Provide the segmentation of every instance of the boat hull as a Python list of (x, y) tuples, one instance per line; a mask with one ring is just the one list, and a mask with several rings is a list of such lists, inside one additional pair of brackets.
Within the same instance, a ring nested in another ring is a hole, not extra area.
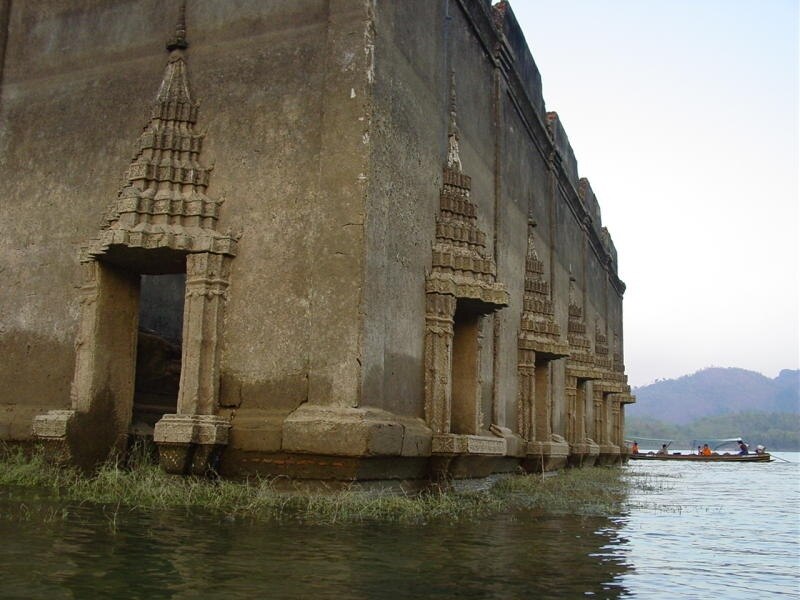
[(770, 453), (741, 455), (729, 454), (705, 456), (699, 455), (679, 455), (675, 454), (671, 455), (642, 454), (630, 454), (630, 460), (649, 460), (672, 461), (705, 462), (768, 462), (772, 461)]

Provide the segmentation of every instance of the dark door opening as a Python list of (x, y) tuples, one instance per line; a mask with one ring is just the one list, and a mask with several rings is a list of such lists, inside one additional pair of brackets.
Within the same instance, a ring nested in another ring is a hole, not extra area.
[(142, 275), (139, 308), (139, 326), (136, 357), (134, 398), (131, 431), (135, 436), (152, 437), (154, 427), (164, 414), (177, 412), (177, 405), (181, 366), (183, 317), (185, 294), (185, 273), (161, 275)]

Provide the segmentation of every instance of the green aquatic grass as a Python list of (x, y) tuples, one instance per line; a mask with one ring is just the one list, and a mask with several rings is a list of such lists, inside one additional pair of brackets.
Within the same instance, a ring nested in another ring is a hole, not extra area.
[[(354, 487), (337, 491), (284, 490), (276, 479), (256, 478), (242, 482), (171, 476), (165, 473), (142, 452), (124, 462), (109, 460), (93, 475), (87, 476), (74, 469), (56, 467), (48, 464), (42, 454), (7, 449), (0, 457), (0, 486), (33, 488), (46, 492), (48, 497), (61, 503), (95, 504), (109, 509), (114, 516), (119, 510), (199, 509), (233, 518), (264, 520), (295, 520), (324, 523), (378, 521), (392, 522), (460, 521), (503, 512), (527, 510), (542, 514), (618, 514), (633, 486), (643, 490), (654, 483), (647, 478), (630, 477), (617, 468), (570, 469), (553, 476), (522, 475), (505, 478), (484, 491), (457, 492), (452, 490), (432, 489), (413, 494), (365, 491)], [(51, 509), (57, 519), (60, 509)]]

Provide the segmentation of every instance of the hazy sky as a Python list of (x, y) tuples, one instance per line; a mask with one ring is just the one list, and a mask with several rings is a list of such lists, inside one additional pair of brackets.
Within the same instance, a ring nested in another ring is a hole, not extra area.
[(624, 300), (626, 366), (632, 384), (637, 385), (690, 373), (707, 366), (742, 367), (774, 377), (782, 368), (798, 368), (798, 230), (798, 1), (786, 0), (518, 0), (511, 3), (542, 75), (546, 108), (559, 112), (578, 160), (579, 172), (591, 182), (619, 254), (619, 272), (628, 287)]

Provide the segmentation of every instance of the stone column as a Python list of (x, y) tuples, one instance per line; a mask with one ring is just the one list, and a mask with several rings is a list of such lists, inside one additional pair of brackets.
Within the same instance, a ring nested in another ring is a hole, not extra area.
[(587, 382), (584, 380), (579, 380), (576, 385), (575, 398), (575, 425), (574, 432), (576, 442), (583, 443), (588, 436), (587, 431), (587, 404), (588, 400), (587, 387)]
[(230, 259), (220, 254), (190, 254), (187, 258), (187, 272), (183, 329), (183, 340), (180, 384), (178, 402), (178, 414), (210, 415), (215, 413), (219, 391), (219, 350), (223, 311), (230, 276)]
[(520, 348), (518, 352), (518, 376), (519, 380), (518, 401), (518, 431), (525, 441), (533, 441), (535, 434), (535, 412), (536, 390), (535, 351), (528, 349)]
[(456, 301), (453, 296), (429, 292), (426, 297), (427, 306), (426, 315), (425, 356), (425, 415), (429, 426), (435, 434), (449, 433), (451, 428), (451, 366), (453, 330)]
[(623, 444), (621, 433), (621, 404), (617, 399), (612, 397), (612, 436), (611, 443), (621, 447)]
[(547, 361), (536, 369), (535, 374), (537, 386), (535, 391), (536, 397), (534, 416), (534, 440), (541, 442), (550, 442), (552, 434), (552, 408), (553, 408), (551, 380), (552, 373), (551, 362)]
[(565, 386), (565, 392), (567, 403), (567, 415), (565, 435), (567, 440), (571, 445), (576, 444), (579, 440), (577, 437), (577, 378), (567, 374)]
[(606, 437), (603, 428), (604, 415), (603, 396), (603, 391), (595, 389), (593, 393), (594, 417), (594, 430), (591, 437), (593, 438), (595, 442), (601, 445), (606, 444)]
[(612, 431), (613, 427), (613, 418), (614, 420), (613, 411), (613, 396), (610, 394), (604, 394), (604, 415), (603, 432), (606, 443), (610, 444), (614, 444)]
[(230, 259), (221, 254), (200, 253), (187, 255), (187, 276), (184, 315), (181, 375), (178, 399), (177, 414), (167, 414), (155, 425), (154, 440), (158, 444), (161, 465), (169, 473), (202, 475), (215, 468), (222, 450), (227, 445), (230, 422), (228, 418), (217, 416), (219, 385), (219, 353), (224, 303), (229, 283)]

